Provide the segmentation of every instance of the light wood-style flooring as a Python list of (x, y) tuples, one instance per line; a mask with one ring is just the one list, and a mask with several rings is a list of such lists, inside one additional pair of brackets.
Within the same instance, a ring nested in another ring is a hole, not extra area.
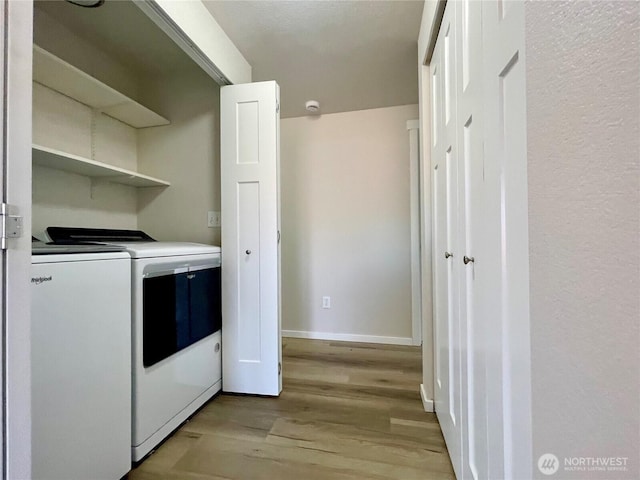
[(440, 429), (434, 414), (424, 412), (418, 390), (421, 379), (421, 360), (419, 347), (365, 344), (285, 338), (283, 342), (283, 392), (279, 398), (221, 395), (210, 402), (129, 475), (129, 480), (207, 480), (218, 479), (275, 480), (436, 479), (440, 480), (455, 479)]

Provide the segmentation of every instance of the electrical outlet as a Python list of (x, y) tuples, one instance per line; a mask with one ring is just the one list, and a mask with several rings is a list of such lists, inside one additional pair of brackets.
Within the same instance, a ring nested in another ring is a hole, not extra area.
[(207, 226), (210, 228), (220, 227), (221, 225), (221, 213), (216, 211), (210, 211), (208, 212), (207, 221)]
[(325, 309), (330, 309), (331, 307), (331, 297), (329, 296), (323, 296), (322, 299), (322, 308)]

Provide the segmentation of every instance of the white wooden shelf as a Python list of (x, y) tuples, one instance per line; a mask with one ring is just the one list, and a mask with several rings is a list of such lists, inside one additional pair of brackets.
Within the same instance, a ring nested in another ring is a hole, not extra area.
[(100, 111), (135, 128), (141, 128), (155, 126), (166, 125), (170, 123), (167, 119), (154, 112), (126, 96), (38, 46), (34, 44), (33, 51), (33, 80), (43, 85)]
[(107, 180), (111, 182), (137, 187), (166, 186), (170, 186), (169, 182), (156, 178), (118, 167), (79, 156), (37, 145), (32, 145), (32, 158), (33, 164), (82, 175), (96, 179)]

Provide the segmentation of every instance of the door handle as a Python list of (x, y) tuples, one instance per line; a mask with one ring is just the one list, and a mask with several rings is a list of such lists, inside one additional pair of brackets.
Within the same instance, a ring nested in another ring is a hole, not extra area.
[(444, 255), (446, 260), (447, 259), (451, 257), (453, 257), (453, 254), (449, 252), (445, 252)]
[(470, 263), (474, 263), (475, 261), (474, 257), (467, 257), (466, 254), (463, 258), (463, 261), (465, 265), (469, 264)]

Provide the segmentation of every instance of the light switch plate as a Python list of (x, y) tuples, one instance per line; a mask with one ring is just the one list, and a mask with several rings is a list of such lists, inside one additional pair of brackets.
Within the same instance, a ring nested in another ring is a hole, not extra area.
[(217, 211), (210, 211), (208, 212), (207, 221), (207, 226), (210, 228), (220, 227), (221, 225), (221, 213)]

